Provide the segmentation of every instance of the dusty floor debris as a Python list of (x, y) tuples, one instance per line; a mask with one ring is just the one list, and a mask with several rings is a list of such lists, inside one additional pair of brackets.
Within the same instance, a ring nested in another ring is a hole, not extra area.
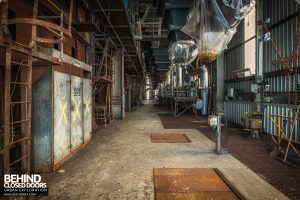
[[(258, 139), (249, 138), (241, 128), (230, 128), (226, 131), (224, 128), (223, 133), (222, 142), (224, 147), (228, 149), (232, 155), (256, 173), (265, 180), (271, 184), (277, 189), (282, 192), (290, 198), (295, 200), (300, 199), (300, 176), (299, 169), (292, 167), (277, 160), (269, 155), (272, 152), (274, 145), (269, 135), (263, 135)], [(213, 141), (215, 141), (215, 138), (211, 128), (207, 127), (206, 123), (207, 119), (201, 118), (195, 119), (194, 115), (185, 115), (175, 118), (170, 113), (163, 113), (159, 115), (165, 129), (186, 129), (195, 128), (201, 132)]]
[[(150, 199), (154, 199), (153, 168), (217, 168), (226, 176), (228, 176), (228, 180), (235, 183), (237, 189), (246, 197), (258, 196), (256, 199), (287, 199), (283, 194), (279, 192), (269, 184), (250, 170), (243, 164), (231, 155), (225, 155), (217, 156), (213, 151), (214, 147), (214, 143), (196, 129), (169, 129), (171, 130), (164, 129), (158, 115), (161, 110), (149, 105), (145, 105), (134, 112), (128, 113), (124, 120), (115, 120), (110, 126), (100, 129), (93, 137), (91, 143), (84, 148), (62, 166), (66, 171), (64, 174), (52, 173), (43, 174), (43, 181), (47, 182), (49, 187), (49, 196), (43, 199)], [(163, 132), (166, 133), (183, 132), (194, 142), (190, 143), (162, 143), (158, 145), (149, 141), (150, 135), (154, 132), (159, 133)], [(255, 187), (252, 186), (255, 181)]]

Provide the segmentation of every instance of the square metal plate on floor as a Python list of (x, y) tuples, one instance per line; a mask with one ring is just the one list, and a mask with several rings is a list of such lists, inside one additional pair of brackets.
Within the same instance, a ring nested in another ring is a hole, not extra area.
[(221, 200), (236, 200), (240, 199), (229, 187), (223, 180), (216, 172), (215, 169), (207, 168), (188, 168), (184, 169), (180, 168), (159, 168), (153, 170), (154, 177), (154, 181), (155, 199), (158, 200), (191, 200), (189, 199), (198, 200), (206, 199)]
[(174, 133), (167, 133), (165, 134), (151, 134), (151, 142), (154, 143), (187, 143), (191, 142), (189, 138), (184, 134)]

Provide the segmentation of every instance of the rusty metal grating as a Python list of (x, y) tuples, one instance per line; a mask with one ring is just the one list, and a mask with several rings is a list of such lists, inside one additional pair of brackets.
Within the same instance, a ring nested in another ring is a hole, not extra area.
[(184, 169), (180, 168), (176, 169), (172, 168), (159, 168), (153, 170), (154, 178), (155, 200), (171, 200), (175, 199), (182, 200), (187, 200), (191, 199), (200, 200), (204, 199), (225, 200), (234, 200), (241, 199), (231, 189), (218, 174), (215, 169), (205, 168)]
[(165, 134), (151, 134), (151, 142), (154, 143), (187, 143), (191, 142), (189, 138), (184, 134), (178, 133), (167, 133)]

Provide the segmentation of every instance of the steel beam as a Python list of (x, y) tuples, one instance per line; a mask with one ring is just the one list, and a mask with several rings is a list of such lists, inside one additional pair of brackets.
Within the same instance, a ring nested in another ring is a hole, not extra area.
[(70, 37), (71, 37), (71, 31), (67, 30), (67, 29), (53, 23), (46, 21), (38, 19), (28, 18), (15, 18), (13, 19), (9, 19), (8, 21), (8, 25), (15, 24), (27, 24), (36, 25), (38, 26), (50, 28), (57, 31), (62, 32), (66, 35)]
[(10, 45), (6, 47), (5, 52), (5, 73), (4, 92), (4, 174), (9, 174), (10, 172), (9, 168), (10, 158), (10, 153), (9, 149), (10, 143), (10, 116), (10, 106), (11, 98), (10, 94), (11, 90), (10, 84), (11, 80), (11, 50)]
[(224, 93), (225, 77), (225, 71), (224, 58), (224, 54), (222, 54), (217, 60), (216, 65), (217, 63), (216, 78), (217, 85), (216, 98), (216, 109), (217, 113), (220, 112), (224, 112)]
[(264, 94), (263, 87), (263, 61), (263, 40), (264, 32), (263, 25), (259, 25), (258, 22), (260, 19), (259, 13), (262, 13), (263, 8), (262, 7), (262, 3), (257, 2), (256, 10), (257, 8), (256, 15), (256, 62), (256, 68), (255, 81), (258, 86), (258, 91), (255, 96), (256, 107), (256, 111), (258, 112), (262, 112), (263, 114), (263, 99)]

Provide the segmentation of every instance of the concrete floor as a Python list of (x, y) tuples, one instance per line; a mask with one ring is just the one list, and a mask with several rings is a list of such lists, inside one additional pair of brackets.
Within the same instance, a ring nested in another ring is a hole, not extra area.
[[(62, 166), (65, 171), (64, 173), (51, 173), (43, 174), (42, 182), (48, 182), (49, 192), (49, 196), (42, 199), (140, 199), (154, 199), (153, 180), (153, 168), (218, 168), (243, 196), (249, 199), (266, 199), (279, 200), (288, 198), (274, 188), (236, 159), (230, 155), (217, 155), (213, 153), (214, 143), (198, 131), (194, 129), (186, 129), (182, 130), (178, 129), (164, 129), (158, 116), (163, 111), (146, 103), (145, 106), (141, 107), (133, 112), (126, 113), (126, 118), (123, 120), (116, 120), (107, 127), (101, 129), (95, 134), (90, 143)], [(176, 133), (184, 133), (191, 139), (192, 143), (179, 144), (151, 143), (150, 136), (153, 133)]]

